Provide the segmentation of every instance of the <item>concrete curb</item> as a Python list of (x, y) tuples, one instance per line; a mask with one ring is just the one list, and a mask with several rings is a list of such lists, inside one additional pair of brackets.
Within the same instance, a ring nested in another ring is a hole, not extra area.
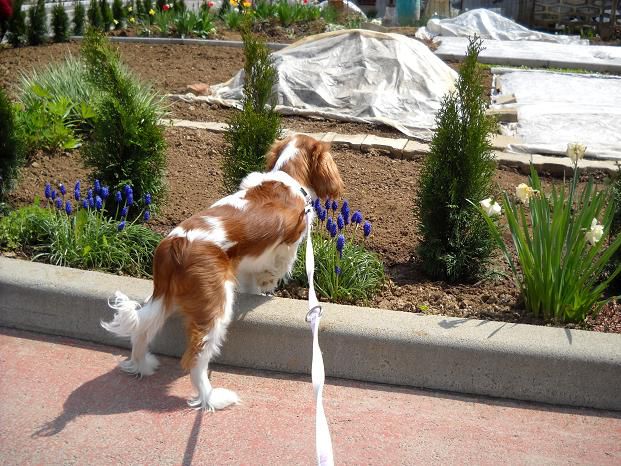
[[(326, 304), (320, 335), (327, 376), (540, 402), (614, 410), (621, 410), (621, 335), (415, 314), (349, 306)], [(101, 319), (109, 320), (113, 313), (106, 305), (107, 298), (118, 288), (139, 301), (150, 294), (152, 285), (149, 281), (59, 267), (0, 257), (0, 325), (127, 347), (127, 343), (108, 335), (98, 324)], [(238, 295), (236, 317), (218, 362), (237, 366), (309, 374), (311, 356), (311, 336), (305, 320), (306, 303), (296, 300)], [(183, 351), (185, 338), (179, 318), (172, 318), (153, 344), (154, 352), (178, 357)]]
[[(429, 144), (403, 138), (393, 138), (381, 137), (371, 134), (357, 134), (351, 135), (329, 132), (325, 133), (302, 133), (336, 146), (349, 147), (365, 151), (376, 149), (388, 152), (395, 157), (410, 160), (416, 159), (429, 153)], [(495, 157), (499, 165), (515, 168), (526, 174), (530, 174), (530, 162), (540, 171), (546, 172), (556, 176), (570, 175), (573, 171), (573, 165), (567, 157), (513, 153), (505, 152), (510, 144), (516, 144), (520, 141), (508, 136), (497, 135), (492, 142)], [(176, 119), (162, 120), (163, 125), (185, 128), (204, 130), (220, 133), (226, 132), (228, 127), (227, 123), (213, 122), (202, 122)], [(607, 160), (581, 159), (578, 167), (584, 172), (602, 172), (610, 174), (618, 173), (617, 161)], [(283, 132), (283, 136), (299, 133), (300, 132), (286, 128)]]

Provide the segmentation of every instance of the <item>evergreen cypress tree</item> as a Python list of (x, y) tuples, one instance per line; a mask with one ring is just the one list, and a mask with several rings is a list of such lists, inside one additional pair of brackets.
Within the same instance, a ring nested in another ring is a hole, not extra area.
[(22, 10), (23, 0), (15, 0), (13, 4), (13, 15), (9, 21), (7, 39), (13, 47), (18, 47), (26, 42), (26, 35), (27, 33), (25, 15)]
[(53, 38), (54, 42), (67, 42), (69, 35), (69, 17), (60, 1), (55, 4), (52, 10), (52, 22)]
[(24, 161), (23, 156), (22, 145), (16, 133), (15, 117), (13, 111), (12, 105), (3, 88), (0, 86), (0, 201), (4, 200), (7, 194), (13, 187), (18, 174), (19, 169)]
[(88, 11), (87, 13), (90, 26), (97, 30), (103, 30), (103, 18), (102, 18), (100, 6), (97, 0), (90, 0)]
[(85, 9), (82, 3), (78, 0), (74, 4), (73, 29), (73, 34), (77, 36), (82, 36), (84, 32)]
[(29, 19), (27, 37), (28, 35), (28, 43), (34, 46), (42, 44), (46, 42), (46, 38), (48, 31), (47, 20), (45, 6), (45, 0), (37, 0), (36, 5), (32, 6), (28, 12), (28, 17)]
[(422, 238), (418, 251), (424, 271), (433, 278), (456, 282), (476, 279), (483, 271), (494, 248), (494, 242), (484, 218), (473, 205), (491, 196), (495, 165), (489, 137), (496, 128), (496, 122), (485, 113), (486, 107), (481, 71), (477, 61), (483, 42), (476, 37), (470, 40), (465, 60), (460, 69), (455, 91), (445, 96), (436, 118), (437, 128), (430, 147), (430, 153), (425, 160), (420, 178), (420, 187), (417, 200), (417, 212)]
[(113, 17), (117, 22), (115, 25), (115, 29), (121, 29), (123, 25), (125, 18), (125, 10), (123, 7), (122, 0), (113, 0), (112, 9), (112, 13)]

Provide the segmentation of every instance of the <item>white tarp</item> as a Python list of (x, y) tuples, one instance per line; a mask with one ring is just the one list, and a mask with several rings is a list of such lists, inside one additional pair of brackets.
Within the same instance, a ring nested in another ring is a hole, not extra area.
[[(282, 113), (324, 117), (342, 120), (390, 125), (409, 136), (427, 140), (431, 138), (435, 115), (445, 94), (453, 89), (457, 74), (419, 41), (401, 35), (359, 30), (348, 30), (321, 34), (300, 41), (273, 54), (279, 80), (277, 87), (277, 111)], [(185, 100), (204, 100), (222, 105), (240, 107), (244, 74), (242, 70), (227, 83), (211, 86), (211, 95), (197, 97), (190, 94), (177, 97)]]
[(588, 40), (583, 40), (578, 36), (554, 35), (531, 30), (513, 21), (487, 9), (473, 9), (454, 18), (440, 19), (433, 18), (428, 21), (427, 26), (417, 30), (416, 37), (422, 39), (430, 39), (437, 36), (446, 37), (467, 37), (475, 34), (484, 39), (489, 39), (501, 41), (538, 41), (569, 44), (567, 43), (588, 45)]
[(501, 95), (515, 95), (517, 103), (504, 105), (504, 107), (516, 107), (518, 111), (518, 123), (504, 126), (504, 133), (516, 136), (524, 143), (509, 146), (510, 151), (518, 152), (565, 155), (567, 143), (578, 142), (587, 145), (587, 156), (596, 158), (621, 159), (621, 77), (603, 75), (566, 73), (531, 70), (493, 69), (495, 77), (500, 79)]
[[(561, 68), (579, 68), (594, 71), (604, 71), (621, 72), (621, 47), (615, 46), (602, 46), (567, 44), (560, 44), (531, 41), (507, 41), (483, 40), (484, 49), (479, 56), (479, 61), (484, 63), (504, 65), (522, 65), (534, 67), (542, 67), (549, 66)], [(463, 37), (439, 37), (433, 40), (439, 42), (439, 46), (435, 52), (439, 57), (446, 59), (457, 59), (464, 56), (470, 39)]]

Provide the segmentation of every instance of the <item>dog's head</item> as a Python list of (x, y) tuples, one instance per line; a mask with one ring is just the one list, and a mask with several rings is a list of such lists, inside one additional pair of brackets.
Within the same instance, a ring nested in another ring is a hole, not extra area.
[(267, 171), (279, 170), (284, 171), (295, 179), (302, 185), (313, 190), (317, 197), (322, 199), (340, 197), (344, 189), (344, 185), (336, 164), (330, 152), (330, 146), (305, 135), (294, 135), (274, 144), (267, 156)]

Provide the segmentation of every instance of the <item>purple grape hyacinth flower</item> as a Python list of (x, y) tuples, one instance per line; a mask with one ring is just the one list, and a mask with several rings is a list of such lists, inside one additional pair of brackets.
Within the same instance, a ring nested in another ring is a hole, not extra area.
[(147, 209), (144, 213), (144, 221), (147, 222), (149, 221), (151, 216), (149, 211)]
[(336, 237), (337, 233), (337, 227), (336, 223), (332, 223), (331, 226), (330, 231), (330, 235), (332, 238)]
[(358, 224), (362, 223), (363, 218), (362, 214), (359, 210), (355, 212), (354, 213), (351, 218), (352, 223), (354, 223)]
[[(327, 219), (326, 226), (327, 231), (330, 232), (332, 227), (333, 222), (332, 217), (328, 217)], [(326, 214), (327, 214), (327, 209), (326, 212), (325, 210)]]
[(332, 209), (335, 213), (338, 208), (338, 202), (335, 200), (333, 200), (331, 206)]
[(147, 193), (146, 192), (144, 201), (146, 206), (152, 205), (151, 204), (152, 200), (151, 195), (150, 193)]
[(63, 196), (66, 195), (66, 190), (65, 186), (61, 183), (59, 185), (59, 190), (60, 192)]
[(370, 222), (369, 221), (365, 221), (363, 228), (364, 236), (365, 238), (369, 236), (371, 232), (372, 228), (372, 226)]
[(102, 186), (100, 191), (100, 195), (103, 200), (106, 200), (109, 196), (109, 187), (105, 186)]
[(125, 227), (126, 223), (125, 221), (121, 221), (118, 225), (117, 228), (119, 232), (123, 230)]
[(62, 209), (63, 205), (63, 202), (61, 198), (59, 197), (57, 198), (56, 199), (55, 204), (57, 209)]
[(95, 206), (95, 199), (93, 197), (89, 197), (88, 200), (89, 209), (90, 208), (94, 208)]
[(99, 180), (97, 179), (95, 179), (94, 184), (94, 188), (95, 194), (99, 194), (100, 193), (101, 185)]
[(68, 199), (65, 203), (65, 211), (67, 215), (71, 215), (73, 210), (71, 202)]
[(74, 187), (74, 191), (79, 190), (77, 191), (81, 190), (81, 181), (79, 180), (77, 180)]
[(79, 187), (74, 189), (74, 199), (79, 202), (81, 197), (81, 193)]
[(115, 200), (117, 203), (121, 203), (122, 201), (122, 195), (120, 191), (117, 191), (115, 195)]
[(331, 202), (329, 198), (327, 198), (324, 205), (325, 209), (328, 210), (331, 208)]
[(343, 258), (342, 257), (342, 254), (345, 243), (345, 239), (344, 235), (340, 234), (341, 235), (338, 235), (336, 243), (336, 248), (339, 253), (339, 257)]
[(85, 198), (82, 202), (82, 206), (84, 209), (88, 209), (89, 205), (87, 198), (86, 200)]
[(314, 210), (319, 214), (321, 208), (321, 204), (319, 198), (316, 198), (314, 202), (313, 203)]
[(133, 190), (129, 190), (126, 197), (126, 202), (128, 206), (132, 206), (134, 202), (133, 194)]
[(54, 200), (56, 199), (57, 195), (57, 194), (56, 190), (52, 190), (51, 193), (51, 199)]
[(339, 214), (337, 218), (337, 225), (339, 230), (341, 230), (343, 229), (345, 225), (344, 219), (342, 215), (343, 214)]
[(87, 197), (88, 199), (92, 199), (93, 197), (93, 189), (89, 188), (87, 192)]
[(128, 213), (128, 207), (123, 207), (121, 210), (121, 217), (126, 217)]
[(102, 209), (103, 205), (103, 203), (102, 199), (99, 195), (95, 197), (95, 204), (96, 208), (98, 211)]
[(327, 215), (327, 211), (324, 209), (320, 207), (320, 211), (318, 212), (318, 216), (321, 222), (325, 221)]
[(339, 266), (335, 266), (335, 271), (336, 275), (340, 275), (342, 271), (340, 267)]
[(50, 199), (51, 198), (51, 194), (52, 192), (50, 183), (49, 182), (45, 184), (44, 193), (46, 199)]

